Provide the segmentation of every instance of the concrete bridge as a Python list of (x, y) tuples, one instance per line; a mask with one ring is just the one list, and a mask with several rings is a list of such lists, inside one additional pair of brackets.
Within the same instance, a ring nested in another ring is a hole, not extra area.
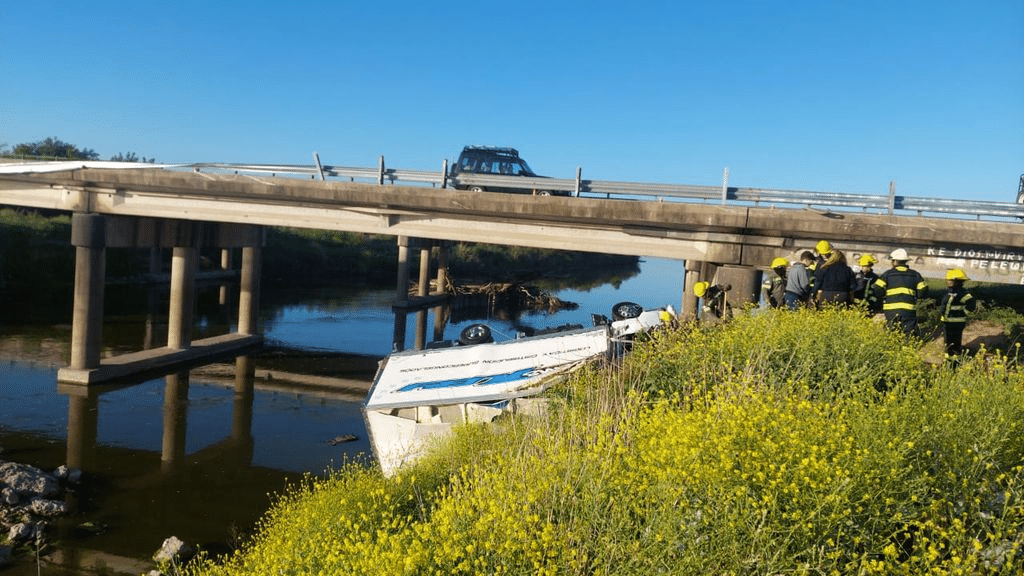
[[(963, 267), (974, 280), (1015, 283), (1024, 281), (1024, 240), (1019, 223), (813, 209), (789, 209), (760, 206), (484, 193), (418, 186), (387, 185), (149, 168), (125, 169), (89, 168), (40, 173), (0, 173), (0, 204), (73, 212), (72, 244), (76, 247), (76, 273), (71, 365), (57, 376), (64, 382), (88, 383), (114, 378), (127, 373), (247, 346), (259, 341), (256, 319), (262, 226), (283, 226), (393, 235), (399, 239), (397, 305), (407, 305), (411, 250), (420, 249), (420, 286), (425, 288), (433, 241), (463, 241), (668, 258), (686, 261), (686, 284), (705, 279), (731, 282), (739, 299), (754, 298), (763, 268), (777, 255), (791, 258), (825, 238), (851, 256), (873, 252), (881, 261), (896, 246), (909, 250), (915, 268), (936, 277), (950, 267)], [(172, 247), (171, 306), (167, 348), (111, 359), (99, 359), (105, 248), (119, 246)], [(238, 333), (190, 343), (192, 287), (199, 247), (242, 248)], [(684, 315), (693, 311), (697, 301), (688, 295), (681, 304)]]

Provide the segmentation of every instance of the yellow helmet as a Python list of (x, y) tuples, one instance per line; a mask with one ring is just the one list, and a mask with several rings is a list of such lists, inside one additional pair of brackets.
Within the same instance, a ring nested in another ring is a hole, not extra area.
[(825, 240), (820, 240), (816, 245), (816, 250), (819, 254), (824, 255), (830, 254), (832, 249), (830, 243)]
[(962, 269), (955, 268), (957, 269), (951, 269), (947, 271), (946, 276), (946, 280), (963, 280), (965, 281), (970, 279), (966, 275)]
[(771, 268), (785, 267), (789, 265), (789, 261), (783, 257), (777, 257), (772, 260), (771, 264)]
[(710, 285), (710, 283), (705, 281), (706, 282), (699, 282), (694, 285), (693, 290), (694, 294), (698, 297), (703, 297)]
[(866, 266), (870, 266), (878, 262), (874, 256), (870, 254), (863, 254), (859, 259), (858, 264), (863, 267)]

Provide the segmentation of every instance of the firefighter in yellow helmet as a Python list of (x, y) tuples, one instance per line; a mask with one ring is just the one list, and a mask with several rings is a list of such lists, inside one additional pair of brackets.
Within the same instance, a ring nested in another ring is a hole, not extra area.
[(855, 276), (854, 299), (854, 303), (866, 307), (869, 313), (874, 313), (879, 310), (878, 302), (872, 298), (872, 286), (879, 276), (874, 272), (873, 267), (878, 261), (872, 254), (862, 254), (858, 260), (859, 269)]
[(826, 240), (819, 240), (815, 246), (815, 251), (816, 255), (812, 263), (808, 267), (810, 291), (808, 302), (811, 306), (815, 304), (815, 297), (818, 290), (816, 284), (819, 273), (832, 255), (832, 248), (830, 243)]
[(963, 285), (969, 279), (962, 269), (949, 269), (946, 274), (947, 291), (940, 302), (941, 320), (944, 326), (945, 348), (947, 356), (954, 358), (958, 356), (963, 352), (962, 341), (963, 332), (966, 325), (968, 313), (976, 309), (977, 301)]
[(722, 285), (718, 284), (713, 285), (705, 281), (694, 284), (693, 291), (695, 295), (703, 300), (703, 304), (701, 308), (702, 314), (702, 318), (713, 321), (727, 318), (730, 314), (731, 308), (727, 301), (727, 292), (731, 289), (731, 285), (727, 284)]
[(784, 306), (784, 295), (787, 277), (787, 269), (790, 263), (785, 257), (777, 257), (772, 260), (770, 264), (771, 272), (766, 274), (762, 284), (762, 295), (766, 303), (773, 308), (778, 308)]

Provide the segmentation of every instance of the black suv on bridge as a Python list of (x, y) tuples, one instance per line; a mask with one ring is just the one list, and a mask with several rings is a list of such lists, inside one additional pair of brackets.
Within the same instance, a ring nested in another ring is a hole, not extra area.
[[(505, 147), (465, 146), (457, 161), (450, 169), (449, 177), (457, 181), (458, 174), (473, 174), (543, 178), (532, 171), (525, 161), (519, 155), (517, 149)], [(554, 191), (528, 187), (485, 186), (456, 184), (456, 188), (465, 190), (531, 194), (538, 195), (571, 195), (565, 191)]]

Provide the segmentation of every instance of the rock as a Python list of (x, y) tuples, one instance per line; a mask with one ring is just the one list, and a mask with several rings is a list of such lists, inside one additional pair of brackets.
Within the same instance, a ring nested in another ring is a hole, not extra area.
[(159, 551), (154, 554), (153, 560), (159, 564), (173, 562), (180, 565), (185, 563), (194, 555), (195, 551), (193, 547), (183, 542), (175, 536), (171, 536), (164, 541)]
[(60, 501), (43, 499), (39, 498), (32, 501), (29, 506), (30, 511), (38, 516), (51, 517), (62, 515), (67, 512), (67, 503)]
[(17, 543), (28, 541), (36, 537), (37, 533), (40, 529), (38, 525), (31, 523), (22, 522), (12, 526), (8, 533), (8, 540)]
[(71, 469), (66, 465), (62, 465), (56, 469), (53, 474), (58, 480), (65, 480), (73, 484), (77, 484), (81, 481), (82, 471), (78, 469)]
[(15, 490), (9, 487), (0, 488), (0, 503), (10, 506), (16, 505), (20, 502), (20, 498)]
[(55, 478), (32, 466), (10, 462), (0, 463), (0, 484), (4, 484), (22, 496), (35, 496), (48, 497), (57, 494), (59, 490), (59, 484)]
[(327, 444), (332, 446), (357, 440), (357, 436), (349, 434), (337, 436), (327, 441)]

